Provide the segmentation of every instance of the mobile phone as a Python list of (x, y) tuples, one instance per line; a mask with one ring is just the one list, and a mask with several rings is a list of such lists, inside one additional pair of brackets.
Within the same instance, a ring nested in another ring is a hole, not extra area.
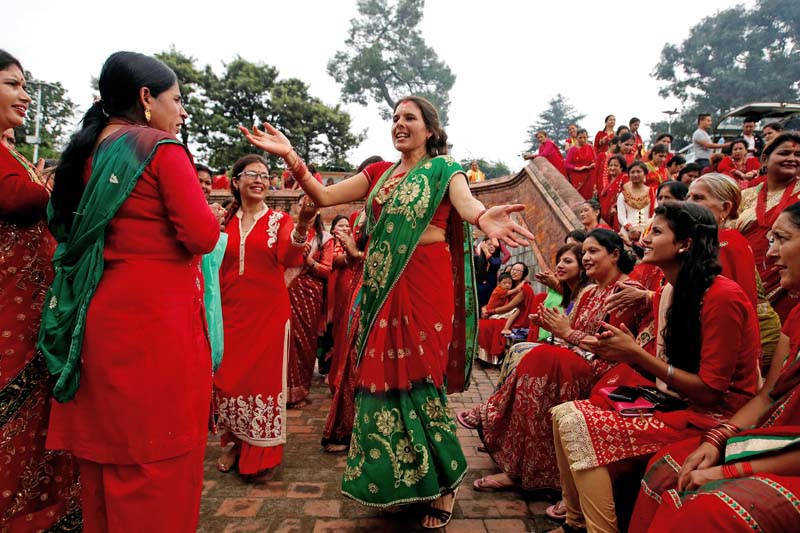
[(641, 394), (639, 390), (635, 387), (623, 386), (619, 386), (612, 391), (608, 393), (608, 397), (612, 400), (617, 401), (628, 402), (632, 402), (636, 400)]

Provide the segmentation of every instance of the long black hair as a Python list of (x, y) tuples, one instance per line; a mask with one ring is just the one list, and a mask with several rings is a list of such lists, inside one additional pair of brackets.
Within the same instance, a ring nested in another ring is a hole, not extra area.
[(710, 210), (698, 204), (683, 202), (668, 201), (655, 209), (655, 215), (665, 219), (677, 241), (692, 240), (687, 252), (678, 255), (680, 266), (673, 292), (672, 304), (667, 312), (664, 339), (666, 355), (671, 364), (687, 372), (697, 373), (699, 369), (702, 344), (702, 329), (700, 317), (704, 295), (722, 269), (718, 261), (719, 245), (716, 219)]
[(111, 118), (117, 117), (133, 123), (143, 123), (144, 111), (140, 103), (140, 90), (146, 86), (154, 98), (178, 82), (175, 73), (163, 63), (151, 57), (133, 52), (116, 52), (107, 59), (102, 68), (98, 83), (101, 98), (92, 105), (83, 117), (81, 129), (74, 133), (64, 151), (55, 172), (54, 186), (51, 198), (54, 214), (51, 226), (56, 225), (68, 231), (84, 191), (83, 171), (86, 160), (91, 156), (100, 134)]

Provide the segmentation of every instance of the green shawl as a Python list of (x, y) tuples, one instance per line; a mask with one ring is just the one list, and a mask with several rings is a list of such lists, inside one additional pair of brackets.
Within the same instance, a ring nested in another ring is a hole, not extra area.
[(115, 132), (100, 143), (93, 157), (91, 174), (70, 227), (53, 223), (57, 208), (52, 202), (48, 206), (48, 218), (51, 222), (50, 229), (58, 243), (53, 259), (55, 278), (46, 296), (37, 346), (43, 354), (49, 370), (56, 379), (53, 394), (57, 401), (64, 402), (73, 398), (78, 389), (80, 376), (79, 364), (84, 335), (86, 314), (94, 292), (103, 274), (104, 264), (104, 244), (106, 227), (133, 189), (144, 170), (155, 155), (157, 147), (166, 143), (181, 144), (163, 132), (149, 128), (127, 127)]
[[(360, 317), (355, 343), (358, 362), (362, 357), (368, 335), (381, 309), (412, 256), (425, 229), (429, 226), (436, 210), (447, 193), (451, 179), (463, 171), (462, 167), (449, 156), (438, 156), (432, 159), (423, 158), (402, 180), (394, 189), (376, 219), (373, 207), (374, 198), (384, 183), (392, 175), (397, 163), (387, 170), (373, 188), (366, 202), (366, 230), (370, 238), (364, 265), (363, 281), (358, 298), (360, 302)], [(469, 224), (461, 220), (457, 212), (453, 209), (448, 224), (447, 235), (453, 261), (455, 300), (455, 318), (447, 372), (448, 392), (462, 391), (468, 387), (477, 339), (477, 299), (472, 259), (472, 232)]]

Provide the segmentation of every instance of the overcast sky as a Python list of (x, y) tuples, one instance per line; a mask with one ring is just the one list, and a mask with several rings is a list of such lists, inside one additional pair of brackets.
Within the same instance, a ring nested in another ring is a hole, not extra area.
[[(561, 91), (579, 111), (588, 114), (583, 124), (593, 137), (607, 114), (615, 114), (619, 125), (635, 115), (643, 119), (643, 133), (648, 133), (647, 123), (665, 119), (661, 111), (675, 108), (679, 103), (658, 97), (658, 83), (650, 76), (665, 43), (679, 43), (688, 36), (689, 29), (702, 18), (742, 2), (730, 0), (674, 0), (668, 3), (597, 1), (427, 0), (421, 25), (425, 39), (458, 77), (451, 93), (450, 123), (447, 129), (456, 159), (476, 157), (505, 162), (513, 171), (521, 167), (526, 132), (552, 96)], [(39, 79), (61, 82), (83, 111), (91, 102), (90, 78), (98, 75), (104, 59), (118, 49), (153, 54), (173, 46), (218, 70), (236, 55), (278, 67), (281, 78), (296, 77), (309, 84), (311, 93), (332, 106), (340, 100), (339, 86), (327, 75), (326, 66), (335, 51), (343, 48), (351, 20), (357, 13), (355, 0), (220, 1), (110, 2), (47, 0), (26, 0), (7, 7), (2, 47), (12, 53)], [(347, 104), (356, 130), (367, 130), (367, 138), (348, 158), (355, 165), (372, 154), (394, 159), (389, 123), (381, 120), (375, 104), (365, 107)]]

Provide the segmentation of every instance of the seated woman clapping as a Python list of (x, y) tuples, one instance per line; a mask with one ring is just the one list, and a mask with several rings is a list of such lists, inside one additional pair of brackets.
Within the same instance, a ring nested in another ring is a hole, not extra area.
[[(631, 532), (700, 531), (748, 531), (780, 532), (797, 530), (800, 492), (800, 450), (796, 447), (800, 434), (800, 307), (795, 307), (787, 319), (764, 386), (759, 393), (733, 415), (728, 422), (710, 430), (705, 435), (671, 445), (651, 461), (639, 495), (630, 528)], [(768, 254), (781, 269), (781, 287), (787, 290), (800, 290), (800, 203), (795, 203), (784, 210), (773, 226)]]
[[(593, 391), (590, 399), (565, 403), (552, 410), (553, 430), (562, 490), (567, 513), (565, 531), (584, 528), (600, 531), (617, 531), (617, 519), (609, 466), (620, 462), (653, 454), (667, 444), (695, 435), (724, 422), (755, 394), (759, 382), (758, 361), (760, 350), (758, 326), (754, 308), (739, 284), (719, 275), (717, 227), (713, 214), (706, 207), (682, 202), (667, 202), (657, 208), (651, 231), (643, 240), (645, 262), (660, 267), (669, 283), (656, 294), (654, 305), (657, 318), (657, 357), (639, 347), (625, 325), (604, 324), (606, 331), (586, 341), (590, 349), (605, 358), (622, 363), (603, 377)], [(631, 396), (635, 409), (627, 414), (616, 400), (618, 386), (650, 388), (644, 395), (649, 404)]]
[(625, 322), (636, 332), (641, 309), (630, 309), (623, 313), (611, 314), (606, 309), (606, 298), (618, 289), (616, 282), (623, 281), (642, 287), (627, 276), (634, 264), (633, 258), (625, 249), (621, 238), (611, 230), (597, 229), (591, 232), (582, 245), (582, 262), (588, 276), (596, 283), (586, 286), (577, 296), (570, 316), (540, 307), (536, 320), (554, 334), (554, 345), (542, 344), (530, 349), (500, 387), (485, 403), (459, 413), (458, 419), (465, 426), (478, 429), (486, 449), (503, 472), (481, 478), (475, 482), (475, 489), (486, 491), (516, 487), (526, 490), (560, 487), (552, 439), (550, 409), (562, 402), (588, 397), (594, 383), (617, 363), (589, 354), (587, 341), (593, 338), (604, 321), (619, 325)]

